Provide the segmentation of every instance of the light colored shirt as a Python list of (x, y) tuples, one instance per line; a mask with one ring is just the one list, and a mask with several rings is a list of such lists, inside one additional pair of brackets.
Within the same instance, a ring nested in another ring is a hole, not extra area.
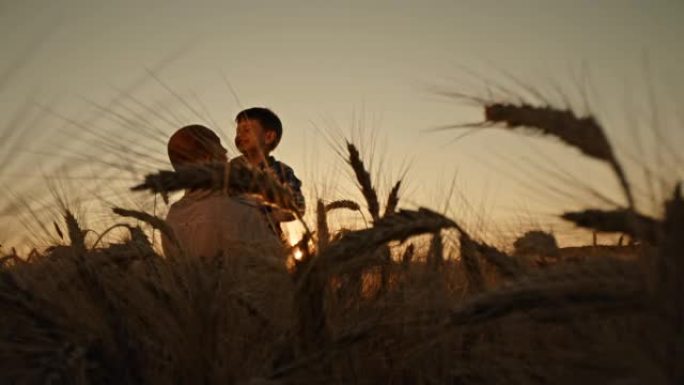
[(284, 253), (283, 245), (273, 232), (257, 205), (248, 199), (232, 196), (220, 191), (197, 190), (187, 192), (179, 201), (171, 205), (166, 220), (177, 240), (177, 244), (166, 237), (162, 237), (162, 246), (166, 256), (212, 257), (219, 255), (241, 254), (247, 253), (263, 256), (281, 257)]

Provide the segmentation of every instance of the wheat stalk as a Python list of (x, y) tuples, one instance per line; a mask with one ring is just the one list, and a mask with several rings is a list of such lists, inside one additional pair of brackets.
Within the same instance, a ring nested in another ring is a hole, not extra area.
[(484, 103), (485, 121), (491, 124), (502, 124), (507, 128), (513, 129), (526, 128), (542, 134), (552, 136), (571, 146), (576, 148), (588, 156), (608, 163), (613, 170), (620, 183), (630, 208), (634, 210), (634, 201), (631, 188), (623, 169), (616, 157), (603, 128), (593, 116), (577, 117), (573, 111), (556, 109), (549, 106), (538, 107), (527, 104)]
[(147, 223), (155, 229), (161, 232), (170, 240), (175, 243), (177, 243), (177, 241), (172, 228), (162, 219), (151, 214), (140, 211), (124, 209), (122, 208), (116, 207), (111, 209), (114, 213), (120, 216), (125, 217), (136, 219), (141, 221)]
[(380, 218), (380, 208), (376, 191), (373, 187), (370, 175), (360, 157), (358, 149), (351, 143), (347, 141), (347, 147), (349, 154), (348, 162), (352, 168), (354, 172), (361, 191), (367, 203), (368, 210), (373, 220), (376, 221)]
[(675, 187), (673, 195), (665, 204), (665, 216), (660, 229), (662, 240), (656, 255), (657, 260), (654, 266), (655, 270), (652, 279), (655, 285), (656, 293), (659, 297), (658, 304), (663, 315), (667, 318), (674, 336), (666, 341), (667, 349), (673, 357), (666, 362), (668, 366), (666, 370), (672, 383), (681, 383), (684, 379), (684, 327), (684, 278), (684, 258), (683, 254), (684, 246), (684, 200), (682, 196), (681, 183)]
[(401, 261), (402, 265), (407, 270), (410, 266), (415, 253), (415, 245), (413, 244), (409, 244), (404, 251), (402, 255)]
[[(555, 271), (551, 270), (476, 296), (459, 306), (451, 313), (450, 322), (454, 326), (480, 323), (503, 317), (513, 313), (537, 311), (552, 312), (562, 307), (575, 306), (586, 306), (593, 311), (602, 310), (612, 312), (636, 312), (644, 309), (649, 302), (643, 283), (643, 275), (636, 266), (626, 265), (620, 261), (610, 261), (601, 266), (595, 264), (574, 269), (563, 267)], [(600, 274), (592, 268), (602, 267)]]
[(432, 236), (430, 241), (430, 245), (428, 251), (428, 263), (433, 269), (438, 270), (440, 265), (445, 261), (444, 252), (444, 246), (441, 231), (436, 231)]
[(486, 244), (487, 243), (474, 242), (474, 245), (477, 251), (491, 264), (497, 268), (497, 269), (504, 277), (511, 278), (519, 277), (525, 273), (525, 269), (521, 265), (515, 258), (511, 258), (510, 256), (494, 247)]
[(398, 180), (391, 190), (388, 196), (387, 202), (385, 208), (384, 216), (390, 215), (391, 213), (395, 212), (399, 202), (399, 191), (401, 184), (402, 180)]
[(634, 238), (639, 239), (654, 244), (657, 242), (658, 221), (654, 219), (644, 215), (636, 213), (630, 210), (608, 210), (588, 209), (583, 211), (571, 212), (567, 212), (561, 215), (562, 218), (573, 223), (578, 226), (602, 232), (618, 232), (626, 234)]
[(325, 213), (335, 210), (341, 209), (345, 209), (353, 211), (360, 211), (360, 205), (352, 200), (337, 200), (329, 203), (325, 205)]
[(81, 229), (79, 224), (77, 220), (73, 214), (68, 210), (66, 210), (64, 215), (65, 221), (67, 228), (70, 241), (72, 247), (78, 250), (85, 250), (85, 232)]
[[(434, 233), (442, 229), (457, 226), (453, 221), (439, 214), (427, 209), (422, 208), (416, 211), (403, 210), (377, 221), (372, 228), (353, 231), (345, 234), (339, 239), (331, 243), (314, 258), (309, 259), (306, 263), (301, 265), (297, 272), (298, 290), (299, 296), (317, 295), (323, 279), (322, 275), (324, 271), (330, 272), (334, 269), (340, 269), (350, 262), (363, 263), (363, 259), (373, 258), (377, 255), (371, 252), (378, 247), (394, 240), (403, 241), (414, 235), (428, 233)], [(318, 300), (306, 299), (306, 303), (318, 303)]]
[(330, 237), (330, 235), (327, 221), (326, 208), (322, 200), (319, 199), (317, 203), (317, 238), (318, 242), (317, 246), (317, 250), (321, 251), (327, 247)]
[(391, 241), (403, 241), (412, 236), (427, 233), (434, 233), (439, 230), (457, 226), (451, 219), (425, 208), (421, 208), (417, 210), (401, 210), (394, 214), (379, 220), (372, 228), (349, 232), (339, 240), (331, 244), (317, 259), (321, 263), (332, 265), (339, 262), (354, 258), (378, 247)]
[(471, 292), (481, 292), (484, 288), (484, 280), (479, 262), (478, 254), (476, 244), (467, 234), (461, 232), (460, 239), (460, 256), (462, 264), (465, 270), (468, 287)]
[(322, 200), (319, 199), (317, 203), (317, 235), (318, 243), (317, 248), (319, 251), (324, 249), (328, 244), (330, 240), (330, 233), (327, 218), (327, 213), (335, 210), (344, 209), (356, 211), (360, 211), (360, 206), (355, 202), (351, 200), (339, 200), (324, 204)]
[(153, 193), (160, 193), (168, 204), (168, 193), (181, 190), (204, 189), (220, 191), (225, 191), (230, 195), (237, 195), (247, 193), (259, 194), (267, 201), (283, 209), (287, 209), (296, 212), (296, 208), (291, 190), (284, 186), (269, 172), (248, 166), (242, 163), (228, 164), (193, 165), (181, 167), (174, 171), (160, 171), (156, 173), (146, 175), (144, 182), (131, 188), (132, 191), (140, 191), (147, 190)]
[(57, 234), (61, 240), (64, 240), (64, 235), (61, 230), (61, 229), (55, 220), (54, 222), (53, 220), (53, 225), (55, 230)]

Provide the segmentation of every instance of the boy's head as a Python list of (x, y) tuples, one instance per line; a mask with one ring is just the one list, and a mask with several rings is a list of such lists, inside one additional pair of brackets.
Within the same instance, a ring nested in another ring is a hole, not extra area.
[(219, 137), (210, 129), (201, 125), (188, 125), (177, 130), (170, 138), (167, 147), (169, 158), (174, 169), (185, 166), (211, 163), (218, 162), (227, 162), (227, 151), (222, 145)]
[(242, 111), (237, 114), (235, 121), (237, 124), (235, 140), (235, 144), (239, 151), (244, 154), (258, 152), (260, 151), (267, 155), (276, 148), (282, 136), (282, 124), (279, 118), (274, 112), (269, 109), (260, 107), (254, 107)]

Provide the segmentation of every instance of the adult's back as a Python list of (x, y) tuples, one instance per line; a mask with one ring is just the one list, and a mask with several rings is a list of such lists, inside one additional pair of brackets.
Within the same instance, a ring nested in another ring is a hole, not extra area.
[(269, 227), (264, 217), (251, 202), (219, 192), (202, 190), (188, 191), (183, 198), (171, 206), (167, 215), (166, 220), (173, 231), (177, 241), (177, 246), (167, 238), (162, 239), (165, 254), (172, 256), (178, 256), (182, 254), (194, 257), (213, 257), (219, 255), (238, 253), (242, 254), (246, 252), (271, 256), (276, 256), (283, 252), (282, 244)]

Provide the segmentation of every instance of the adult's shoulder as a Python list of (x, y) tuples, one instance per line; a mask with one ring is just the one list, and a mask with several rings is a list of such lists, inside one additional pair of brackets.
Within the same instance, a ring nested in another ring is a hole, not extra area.
[(192, 191), (187, 191), (177, 200), (170, 205), (169, 206), (169, 212), (182, 210), (204, 200), (214, 192), (210, 190), (190, 190)]

